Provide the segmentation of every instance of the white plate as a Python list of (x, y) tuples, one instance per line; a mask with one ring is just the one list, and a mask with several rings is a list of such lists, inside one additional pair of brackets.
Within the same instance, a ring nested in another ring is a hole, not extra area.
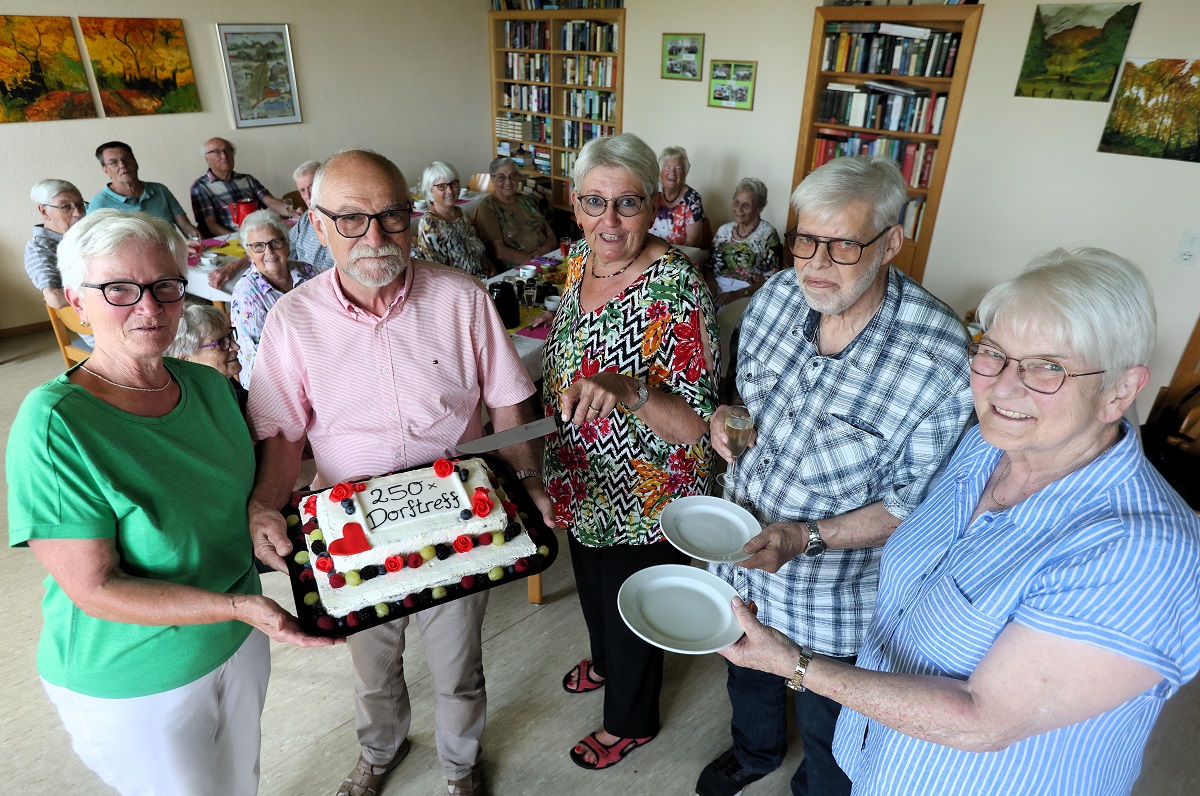
[(761, 526), (751, 513), (736, 503), (712, 496), (687, 496), (673, 501), (661, 512), (660, 521), (664, 536), (672, 545), (693, 558), (712, 563), (737, 563), (750, 557), (741, 549), (752, 538), (760, 533)]
[(686, 654), (708, 654), (725, 648), (736, 642), (744, 633), (733, 614), (730, 603), (736, 592), (728, 583), (707, 571), (685, 565), (658, 565), (637, 572), (625, 581), (618, 594), (618, 608), (622, 618), (634, 633), (649, 643), (668, 651)]

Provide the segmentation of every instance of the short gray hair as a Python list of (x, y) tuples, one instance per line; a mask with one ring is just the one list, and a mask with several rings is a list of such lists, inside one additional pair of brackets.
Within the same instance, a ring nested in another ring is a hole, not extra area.
[(345, 149), (336, 153), (323, 162), (315, 173), (310, 195), (312, 207), (316, 205), (321, 201), (320, 196), (325, 176), (330, 168), (345, 160), (353, 160), (364, 161), (372, 164), (384, 171), (391, 173), (401, 186), (407, 189), (407, 182), (401, 170), (390, 160), (384, 156), (372, 150), (366, 149)]
[(315, 160), (307, 160), (299, 165), (293, 172), (292, 177), (293, 182), (297, 181), (302, 177), (306, 175), (315, 173), (320, 166), (320, 162)]
[(1156, 312), (1150, 284), (1135, 264), (1109, 251), (1087, 247), (1070, 250), (1060, 248), (1034, 258), (1024, 272), (990, 289), (979, 304), (978, 321), (987, 329), (1000, 322), (1019, 336), (1035, 330), (1077, 355), (1090, 365), (1103, 370), (1102, 389), (1110, 388), (1127, 368), (1148, 364), (1156, 341)]
[(605, 167), (617, 167), (625, 169), (639, 182), (647, 197), (652, 197), (658, 190), (658, 165), (653, 152), (643, 140), (630, 132), (614, 136), (594, 138), (586, 143), (580, 151), (575, 163), (572, 176), (575, 186), (581, 184), (592, 169)]
[(216, 307), (209, 305), (192, 304), (186, 306), (181, 314), (175, 338), (163, 355), (183, 359), (193, 356), (207, 339), (223, 337), (226, 330), (231, 328), (229, 318)]
[(662, 150), (658, 157), (658, 169), (660, 170), (665, 164), (667, 160), (676, 159), (682, 162), (684, 169), (684, 175), (685, 179), (690, 170), (690, 161), (684, 147), (680, 146), (668, 146)]
[(126, 212), (115, 209), (101, 209), (89, 213), (68, 231), (57, 248), (58, 265), (64, 287), (78, 289), (85, 278), (89, 261), (94, 258), (113, 256), (124, 245), (133, 244), (167, 253), (177, 265), (179, 275), (184, 277), (188, 252), (185, 241), (172, 225), (156, 217), (140, 212)]
[(762, 210), (767, 204), (768, 189), (762, 181), (751, 177), (747, 177), (740, 180), (735, 187), (734, 196), (738, 193), (744, 191), (750, 193), (758, 210)]
[(249, 232), (260, 227), (270, 227), (287, 239), (289, 233), (289, 229), (281, 217), (272, 210), (264, 208), (254, 212), (247, 216), (240, 226), (239, 231), (240, 238), (244, 241)]
[(35, 184), (31, 190), (30, 197), (36, 204), (43, 205), (48, 204), (58, 195), (68, 192), (81, 193), (72, 183), (58, 179), (44, 179)]
[(494, 177), (500, 169), (507, 165), (511, 165), (519, 171), (516, 163), (510, 156), (499, 156), (492, 161), (489, 166), (489, 174)]
[(876, 231), (898, 223), (899, 213), (908, 201), (907, 185), (896, 162), (887, 156), (863, 156), (838, 157), (815, 170), (798, 185), (791, 196), (791, 203), (797, 214), (806, 213), (815, 214), (819, 219), (828, 220), (851, 203), (866, 202), (874, 209), (873, 226)]
[(207, 145), (209, 141), (217, 140), (223, 142), (230, 149), (231, 153), (236, 155), (236, 146), (229, 140), (216, 136), (218, 137), (211, 137), (202, 142), (201, 149), (202, 156), (207, 154)]
[(422, 176), (420, 188), (421, 194), (428, 200), (432, 202), (433, 185), (440, 180), (461, 180), (457, 171), (450, 163), (435, 160), (425, 167)]

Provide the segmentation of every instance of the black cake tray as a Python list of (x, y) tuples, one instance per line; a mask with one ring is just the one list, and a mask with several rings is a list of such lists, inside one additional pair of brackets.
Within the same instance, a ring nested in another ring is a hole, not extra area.
[(497, 455), (485, 453), (470, 457), (483, 459), (491, 469), (504, 493), (515, 504), (526, 530), (534, 544), (548, 549), (548, 555), (535, 554), (526, 559), (528, 566), (524, 571), (517, 571), (512, 566), (505, 568), (503, 576), (494, 582), (485, 576), (477, 576), (470, 589), (457, 584), (445, 585), (446, 595), (435, 601), (429, 588), (415, 594), (415, 605), (406, 608), (401, 601), (389, 602), (387, 615), (380, 618), (372, 607), (356, 610), (354, 621), (347, 617), (335, 619), (332, 627), (321, 627), (317, 622), (326, 613), (319, 602), (312, 606), (305, 604), (303, 597), (316, 589), (313, 583), (302, 581), (301, 572), (312, 564), (302, 566), (295, 561), (296, 552), (306, 549), (299, 508), (300, 504), (312, 491), (294, 492), (288, 504), (280, 509), (288, 523), (288, 536), (294, 548), (285, 558), (297, 616), (303, 629), (312, 635), (342, 638), (418, 612), (422, 610), (545, 572), (557, 558), (559, 544), (556, 535), (542, 520), (542, 515), (508, 463)]

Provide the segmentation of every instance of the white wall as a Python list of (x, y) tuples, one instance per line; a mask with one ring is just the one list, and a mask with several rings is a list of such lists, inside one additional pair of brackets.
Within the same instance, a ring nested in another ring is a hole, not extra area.
[[(97, 145), (112, 138), (130, 143), (138, 158), (143, 179), (165, 183), (191, 215), (187, 188), (206, 168), (199, 148), (205, 139), (219, 134), (237, 145), (237, 170), (254, 174), (277, 196), (294, 189), (290, 176), (296, 164), (350, 146), (368, 146), (394, 159), (412, 182), (432, 159), (449, 160), (465, 175), (485, 169), (489, 161), (491, 116), (487, 83), (487, 0), (358, 0), (337, 4), (269, 0), (190, 3), (143, 0), (54, 0), (9, 0), (2, 13), (182, 18), (201, 100), (203, 113), (0, 125), (0, 158), (6, 173), (0, 193), (0, 332), (47, 320), (41, 301), (23, 270), (23, 248), (38, 217), (28, 189), (41, 178), (54, 177), (70, 180), (89, 198), (107, 182), (92, 153)], [(234, 128), (215, 31), (215, 23), (289, 23), (303, 120), (303, 124), (242, 129)]]

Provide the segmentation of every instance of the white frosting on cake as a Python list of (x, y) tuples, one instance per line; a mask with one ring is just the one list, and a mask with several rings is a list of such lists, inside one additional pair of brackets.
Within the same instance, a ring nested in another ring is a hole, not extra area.
[[(509, 521), (502, 491), (492, 489), (487, 466), (481, 459), (474, 458), (456, 462), (456, 471), (442, 478), (430, 467), (367, 480), (364, 489), (351, 495), (353, 513), (348, 513), (341, 503), (330, 499), (330, 489), (316, 494), (315, 518), (337, 573), (361, 570), (364, 566), (383, 565), (390, 556), (399, 555), (407, 559), (403, 568), (351, 585), (332, 588), (328, 574), (315, 566), (317, 555), (311, 550), (312, 539), (305, 534), (318, 592), (326, 612), (338, 618), (360, 608), (396, 601), (427, 588), (459, 583), (465, 574), (486, 576), (492, 567), (512, 565), (518, 558), (532, 556), (537, 549), (526, 532), (503, 544), (478, 545), (466, 553), (455, 552), (444, 560), (431, 559), (412, 569), (408, 566), (407, 555), (438, 543), (450, 545), (463, 534), (473, 537), (504, 530)], [(370, 548), (360, 553), (333, 555), (334, 543), (347, 536), (346, 525), (357, 522)], [(485, 488), (493, 505), (487, 516), (462, 519), (460, 512), (472, 510), (472, 498), (479, 487)], [(300, 502), (303, 523), (313, 518), (307, 499)], [(469, 477), (465, 483), (459, 478), (458, 468), (466, 468)]]

